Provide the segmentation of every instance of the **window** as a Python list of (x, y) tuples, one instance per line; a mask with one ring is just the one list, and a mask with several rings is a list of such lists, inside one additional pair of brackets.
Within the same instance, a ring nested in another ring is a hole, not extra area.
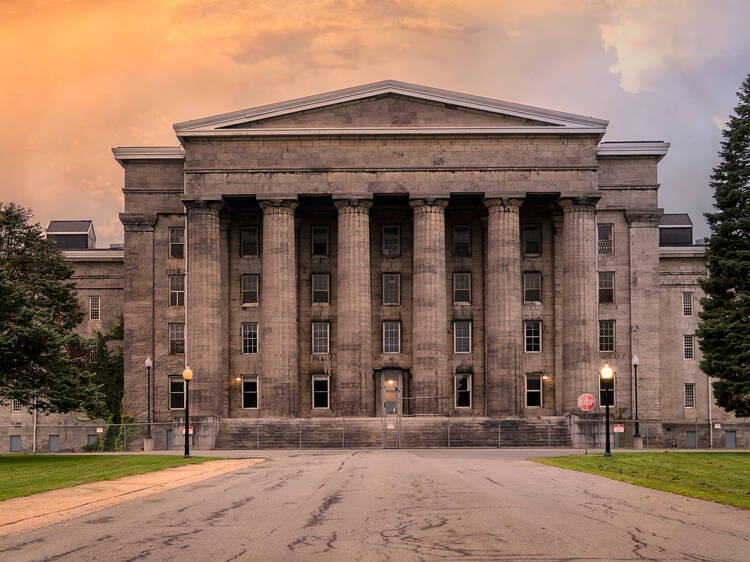
[(390, 306), (398, 306), (400, 303), (400, 274), (396, 273), (386, 273), (382, 275), (383, 285), (383, 305)]
[(259, 406), (259, 395), (258, 378), (256, 374), (252, 376), (243, 376), (242, 381), (242, 407), (246, 409), (257, 409)]
[(240, 257), (259, 257), (259, 230), (257, 226), (242, 226), (240, 229)]
[(694, 359), (694, 335), (684, 335), (683, 339), (684, 359)]
[(528, 303), (541, 302), (541, 281), (542, 277), (541, 272), (525, 272), (523, 280), (524, 282), (524, 302)]
[(539, 224), (528, 224), (523, 226), (524, 255), (527, 256), (541, 255), (541, 229)]
[(312, 226), (312, 256), (317, 257), (328, 257), (328, 246), (329, 240), (328, 231), (328, 227), (322, 226)]
[(184, 227), (176, 227), (174, 228), (169, 228), (169, 258), (174, 259), (184, 259)]
[(258, 326), (257, 322), (244, 322), (241, 324), (242, 334), (242, 354), (258, 354)]
[(95, 341), (91, 346), (89, 350), (88, 361), (90, 365), (96, 364), (98, 360), (98, 341)]
[(396, 225), (387, 225), (383, 227), (382, 238), (383, 256), (388, 257), (396, 257), (400, 255), (400, 226)]
[(470, 256), (471, 252), (470, 233), (470, 225), (457, 225), (453, 227), (453, 248), (455, 256)]
[(401, 326), (399, 321), (385, 321), (383, 324), (383, 353), (400, 353), (400, 338)]
[(470, 353), (472, 350), (472, 343), (471, 339), (472, 325), (472, 321), (454, 321), (454, 353)]
[(243, 274), (241, 277), (241, 301), (244, 306), (246, 304), (251, 305), (257, 305), (259, 301), (259, 274)]
[(472, 404), (472, 378), (471, 374), (465, 373), (456, 373), (454, 380), (454, 385), (455, 407), (458, 408), (471, 408)]
[(454, 304), (471, 304), (471, 273), (454, 273), (453, 277), (454, 285)]
[(11, 411), (14, 412), (21, 412), (22, 410), (22, 406), (20, 401), (16, 399), (12, 399), (11, 402)]
[(684, 383), (684, 404), (685, 408), (695, 408), (695, 383)]
[(184, 275), (169, 275), (169, 307), (180, 307), (184, 306), (185, 288), (184, 290), (185, 280)]
[(185, 409), (185, 382), (181, 375), (174, 375), (169, 377), (169, 409)]
[(542, 407), (542, 374), (526, 374), (526, 407)]
[(328, 322), (312, 322), (312, 352), (325, 354), (329, 353), (329, 335), (330, 331)]
[(91, 320), (100, 320), (100, 296), (91, 296), (89, 300), (89, 315)]
[(599, 352), (611, 352), (615, 351), (615, 320), (599, 320)]
[(688, 317), (693, 317), (693, 292), (686, 292), (682, 294), (683, 316)]
[(608, 381), (603, 380), (599, 375), (597, 377), (599, 381), (600, 397), (599, 405), (604, 408), (608, 402), (610, 406), (615, 406), (616, 373), (613, 373), (613, 377)]
[(329, 377), (326, 375), (312, 375), (312, 409), (329, 409)]
[(184, 354), (184, 323), (168, 323), (169, 341), (169, 354), (172, 355)]
[(599, 286), (599, 303), (614, 303), (614, 272), (598, 272)]
[(312, 274), (312, 304), (318, 304), (325, 305), (329, 304), (329, 274), (325, 273), (321, 274)]
[(609, 255), (613, 254), (613, 224), (599, 224), (597, 228), (598, 234), (598, 253), (601, 255)]
[(524, 323), (525, 331), (525, 352), (541, 352), (542, 338), (542, 322), (539, 320), (526, 320)]

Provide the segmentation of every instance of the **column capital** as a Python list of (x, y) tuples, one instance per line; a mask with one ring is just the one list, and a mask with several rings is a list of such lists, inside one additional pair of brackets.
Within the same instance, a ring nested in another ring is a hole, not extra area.
[(631, 228), (644, 227), (658, 227), (661, 221), (663, 214), (663, 209), (655, 209), (625, 209), (625, 216)]
[(156, 214), (119, 213), (119, 218), (126, 232), (152, 232), (155, 224), (158, 218)]
[(270, 199), (266, 200), (260, 200), (259, 203), (264, 215), (281, 214), (293, 214), (298, 204), (297, 199)]
[(587, 213), (594, 213), (601, 196), (598, 194), (588, 194), (577, 196), (562, 197), (557, 201), (564, 213), (576, 212)]
[(413, 208), (415, 212), (419, 209), (422, 212), (428, 212), (443, 213), (449, 202), (448, 198), (422, 198), (418, 199), (413, 199), (409, 201), (409, 205)]
[(518, 213), (524, 201), (524, 197), (505, 197), (501, 198), (486, 198), (483, 202), (490, 213), (495, 212)]
[(371, 199), (347, 198), (345, 199), (338, 199), (334, 200), (334, 204), (340, 214), (349, 213), (368, 213), (373, 203)]
[(224, 205), (223, 201), (221, 199), (211, 198), (183, 198), (182, 202), (185, 208), (188, 213), (197, 212), (219, 215)]

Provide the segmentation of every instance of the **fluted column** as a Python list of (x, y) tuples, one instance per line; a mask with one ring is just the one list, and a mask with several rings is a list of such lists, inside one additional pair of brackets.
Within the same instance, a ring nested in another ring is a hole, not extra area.
[(596, 213), (597, 197), (571, 197), (561, 199), (560, 204), (563, 209), (563, 365), (564, 410), (569, 413), (577, 413), (577, 397), (585, 391), (598, 397), (598, 309), (596, 259)]
[(354, 199), (335, 201), (338, 212), (338, 260), (336, 308), (337, 316), (337, 356), (334, 383), (338, 415), (374, 415), (374, 393), (372, 371), (371, 287), (370, 276), (370, 228), (369, 211), (372, 201)]
[(226, 376), (226, 364), (222, 360), (223, 315), (227, 312), (222, 306), (221, 262), (220, 257), (220, 212), (223, 205), (220, 200), (184, 200), (187, 216), (187, 308), (185, 332), (186, 342), (185, 359), (195, 374), (190, 390), (191, 414), (207, 416), (222, 416), (221, 395)]
[(262, 375), (262, 394), (261, 403), (262, 415), (281, 416), (297, 416), (299, 407), (298, 354), (298, 335), (297, 276), (295, 233), (295, 209), (298, 203), (294, 200), (260, 201), (263, 217), (261, 318), (259, 350), (261, 355)]
[(412, 413), (447, 413), (452, 390), (450, 375), (447, 371), (447, 352), (446, 345), (448, 340), (447, 325), (445, 241), (445, 211), (448, 201), (444, 199), (422, 199), (409, 202), (413, 208), (413, 365), (411, 395), (418, 398), (412, 401)]
[(488, 211), (488, 221), (485, 315), (487, 402), (487, 416), (518, 414), (518, 403), (516, 379), (521, 373), (523, 355), (522, 338), (522, 304), (519, 221), (519, 212), (523, 198), (494, 198), (485, 200)]

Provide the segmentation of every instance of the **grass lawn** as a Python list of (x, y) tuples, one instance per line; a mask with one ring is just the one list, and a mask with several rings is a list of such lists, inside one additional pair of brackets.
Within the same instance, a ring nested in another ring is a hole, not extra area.
[(592, 473), (629, 483), (655, 489), (726, 504), (750, 510), (750, 453), (721, 452), (717, 453), (682, 452), (656, 452), (652, 453), (616, 453), (608, 459), (599, 454), (585, 456), (579, 455), (530, 459), (537, 462), (579, 471)]
[(166, 468), (220, 459), (211, 457), (196, 457), (188, 460), (180, 456), (158, 455), (12, 455), (0, 455), (0, 500), (30, 495), (51, 490), (87, 483), (155, 471)]

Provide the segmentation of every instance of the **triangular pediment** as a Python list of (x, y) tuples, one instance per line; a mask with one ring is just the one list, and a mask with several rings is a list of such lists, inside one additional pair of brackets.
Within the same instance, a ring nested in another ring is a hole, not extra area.
[(186, 122), (178, 123), (173, 127), (179, 136), (210, 136), (288, 134), (380, 134), (458, 133), (462, 132), (491, 133), (535, 132), (550, 133), (584, 133), (603, 134), (608, 123), (603, 120), (459, 93), (388, 80), (380, 82)]

